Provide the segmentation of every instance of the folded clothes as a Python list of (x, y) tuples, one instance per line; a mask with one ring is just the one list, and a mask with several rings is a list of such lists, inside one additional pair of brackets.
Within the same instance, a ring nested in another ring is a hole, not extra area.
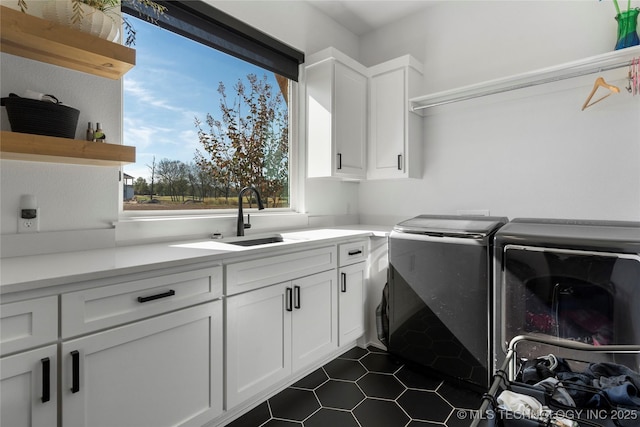
[(543, 413), (544, 407), (538, 400), (530, 396), (513, 392), (509, 390), (505, 390), (498, 396), (497, 400), (499, 407), (519, 414), (523, 414), (529, 417), (539, 418)]
[(534, 387), (541, 388), (549, 392), (555, 401), (566, 406), (572, 407), (576, 406), (575, 402), (571, 396), (560, 381), (556, 378), (547, 378), (535, 384)]
[(547, 425), (553, 425), (559, 427), (578, 427), (578, 422), (567, 418), (557, 416), (555, 413), (536, 399), (527, 395), (513, 392), (509, 390), (504, 390), (497, 398), (499, 408), (527, 416), (529, 418), (543, 421)]
[[(640, 374), (634, 371), (626, 366), (608, 362), (592, 363), (581, 372), (573, 372), (565, 360), (561, 358), (550, 355), (525, 362), (520, 379), (523, 383), (539, 385), (554, 394), (553, 398), (558, 402), (565, 405), (572, 400), (575, 406), (591, 408), (605, 408), (618, 405), (640, 409)], [(548, 384), (543, 381), (552, 377), (561, 382), (567, 395), (556, 390), (547, 388)]]
[(638, 389), (640, 389), (640, 374), (634, 371), (626, 366), (608, 362), (604, 362), (600, 363), (591, 363), (584, 372), (588, 375), (592, 376), (594, 379), (598, 379), (602, 377), (610, 378), (611, 377), (616, 377), (622, 375), (626, 376), (631, 383)]
[(640, 398), (638, 395), (638, 391), (632, 383), (628, 383), (604, 389), (593, 395), (587, 404), (587, 406), (596, 408), (608, 406), (609, 402), (615, 405), (617, 405), (640, 408)]

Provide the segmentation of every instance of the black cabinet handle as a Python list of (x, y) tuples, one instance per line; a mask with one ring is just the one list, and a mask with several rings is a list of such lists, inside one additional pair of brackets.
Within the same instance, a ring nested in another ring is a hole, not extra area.
[(301, 290), (300, 286), (296, 285), (295, 287), (294, 285), (294, 308), (299, 309), (301, 308)]
[(42, 369), (42, 396), (41, 400), (43, 404), (50, 401), (50, 360), (48, 357), (41, 359)]
[(289, 312), (293, 311), (292, 304), (292, 288), (288, 287), (286, 287), (286, 297), (285, 305), (286, 311), (290, 311)]
[(162, 293), (145, 297), (138, 297), (137, 299), (139, 303), (143, 303), (154, 300), (168, 297), (176, 295), (174, 290), (169, 290), (169, 291)]
[(338, 163), (337, 168), (338, 170), (342, 169), (342, 154), (340, 153), (337, 154)]
[(80, 356), (79, 351), (75, 350), (70, 353), (72, 357), (72, 383), (71, 392), (76, 393), (80, 391), (79, 376), (80, 378)]
[(341, 273), (341, 292), (346, 293), (346, 277), (347, 277), (346, 273)]
[(362, 250), (351, 250), (353, 251), (349, 251), (348, 254), (350, 256), (362, 254)]
[(397, 159), (398, 163), (397, 166), (398, 170), (402, 170), (402, 154), (399, 154), (397, 158), (398, 160)]

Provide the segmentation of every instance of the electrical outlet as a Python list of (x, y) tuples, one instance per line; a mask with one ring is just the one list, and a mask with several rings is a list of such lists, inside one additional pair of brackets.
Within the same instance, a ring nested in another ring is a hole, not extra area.
[(18, 219), (18, 233), (33, 233), (39, 231), (40, 208), (34, 209), (21, 209)]

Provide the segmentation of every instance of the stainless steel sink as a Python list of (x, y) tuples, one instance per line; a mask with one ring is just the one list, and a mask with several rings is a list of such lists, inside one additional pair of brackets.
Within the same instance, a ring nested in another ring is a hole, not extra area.
[(241, 246), (253, 246), (284, 242), (284, 237), (277, 235), (275, 236), (271, 236), (259, 238), (243, 240), (233, 241), (224, 242), (224, 243)]

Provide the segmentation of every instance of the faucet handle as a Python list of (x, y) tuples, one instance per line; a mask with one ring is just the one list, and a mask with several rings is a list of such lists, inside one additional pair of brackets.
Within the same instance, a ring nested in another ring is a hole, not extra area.
[(251, 227), (250, 218), (250, 214), (247, 214), (247, 223), (244, 223), (243, 225), (244, 229), (250, 229)]

